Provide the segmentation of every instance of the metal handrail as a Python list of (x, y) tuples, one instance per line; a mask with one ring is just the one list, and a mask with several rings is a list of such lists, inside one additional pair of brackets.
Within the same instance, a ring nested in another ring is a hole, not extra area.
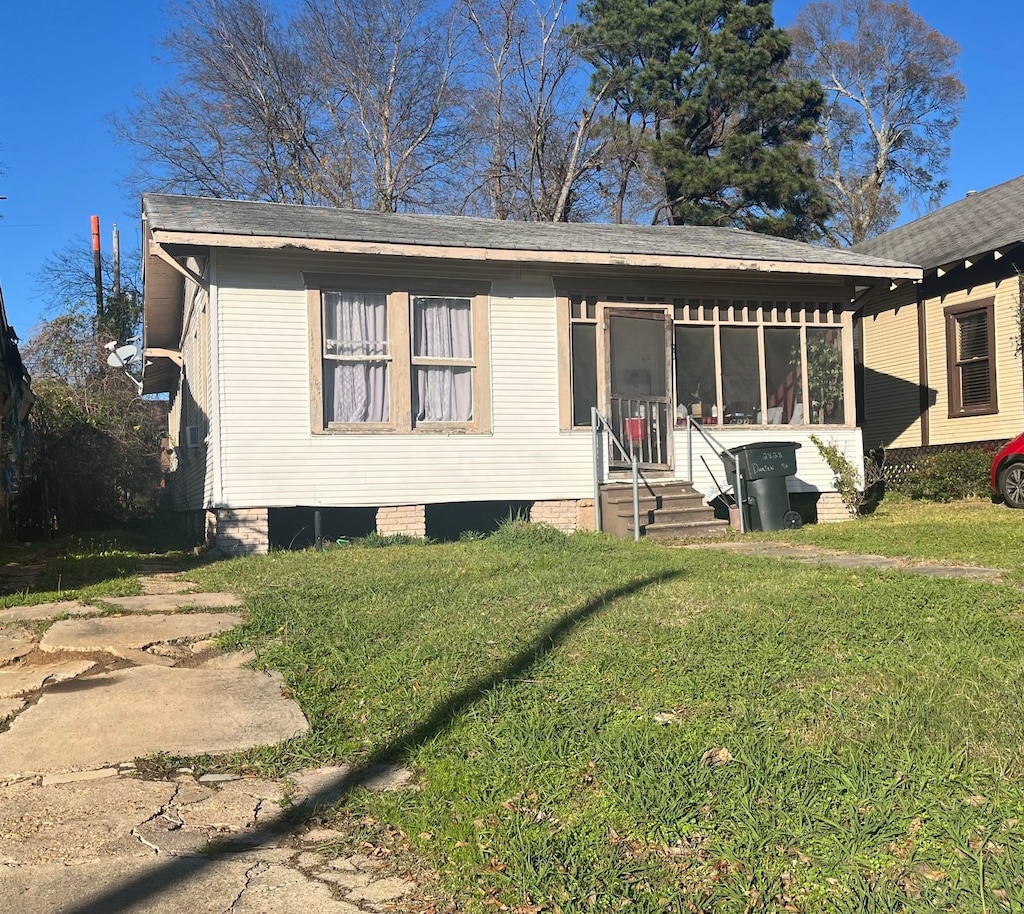
[(615, 434), (608, 420), (596, 407), (592, 407), (592, 438), (594, 454), (594, 496), (595, 528), (598, 532), (602, 532), (601, 485), (603, 478), (602, 461), (604, 449), (601, 443), (601, 435), (602, 429), (606, 431), (611, 441), (623, 458), (631, 463), (632, 477), (634, 533), (634, 541), (640, 540), (639, 507), (639, 469), (636, 454), (627, 451)]
[[(719, 456), (728, 450), (698, 423), (688, 416), (686, 419), (687, 427), (688, 472), (691, 483), (693, 479), (693, 443), (692, 434), (694, 427), (713, 450), (714, 448)], [(739, 533), (747, 533), (743, 508), (744, 500), (742, 481), (738, 459), (733, 460), (735, 498), (739, 515)]]

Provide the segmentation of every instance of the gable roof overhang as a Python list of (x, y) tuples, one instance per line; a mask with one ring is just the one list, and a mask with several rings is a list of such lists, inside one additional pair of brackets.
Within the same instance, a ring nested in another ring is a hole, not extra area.
[(1017, 250), (1024, 242), (1024, 175), (983, 191), (971, 193), (965, 197), (919, 218), (854, 246), (850, 250), (867, 255), (917, 263), (923, 267), (925, 278), (940, 277), (959, 268), (970, 269), (987, 258), (997, 260)]
[(177, 388), (179, 365), (170, 357), (151, 355), (153, 349), (180, 351), (184, 301), (184, 277), (169, 261), (167, 254), (152, 237), (143, 215), (143, 358), (143, 393), (170, 393)]

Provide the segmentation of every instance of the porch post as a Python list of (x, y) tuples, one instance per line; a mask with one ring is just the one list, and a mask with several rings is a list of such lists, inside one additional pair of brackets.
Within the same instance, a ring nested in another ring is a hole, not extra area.
[(600, 464), (601, 458), (599, 423), (599, 414), (596, 407), (592, 407), (591, 411), (592, 417), (592, 437), (594, 481), (594, 506), (595, 528), (596, 532), (602, 532), (601, 489), (602, 472)]

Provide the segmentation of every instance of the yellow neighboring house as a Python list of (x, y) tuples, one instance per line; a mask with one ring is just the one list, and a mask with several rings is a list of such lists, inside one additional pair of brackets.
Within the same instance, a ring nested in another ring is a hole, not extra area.
[(989, 189), (968, 194), (965, 198), (889, 232), (855, 246), (858, 253), (922, 265), (923, 281), (900, 283), (887, 292), (875, 289), (865, 298), (860, 314), (859, 354), (864, 368), (858, 397), (865, 450), (877, 447), (908, 448), (1008, 440), (1024, 431), (1024, 373), (1020, 352), (1022, 272), (1024, 268), (1024, 176)]

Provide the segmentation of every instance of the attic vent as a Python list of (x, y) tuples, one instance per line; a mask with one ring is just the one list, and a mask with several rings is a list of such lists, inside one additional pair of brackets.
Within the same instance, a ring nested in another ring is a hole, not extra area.
[(202, 443), (199, 427), (194, 425), (192, 426), (187, 426), (185, 432), (186, 446), (191, 449), (200, 447)]

